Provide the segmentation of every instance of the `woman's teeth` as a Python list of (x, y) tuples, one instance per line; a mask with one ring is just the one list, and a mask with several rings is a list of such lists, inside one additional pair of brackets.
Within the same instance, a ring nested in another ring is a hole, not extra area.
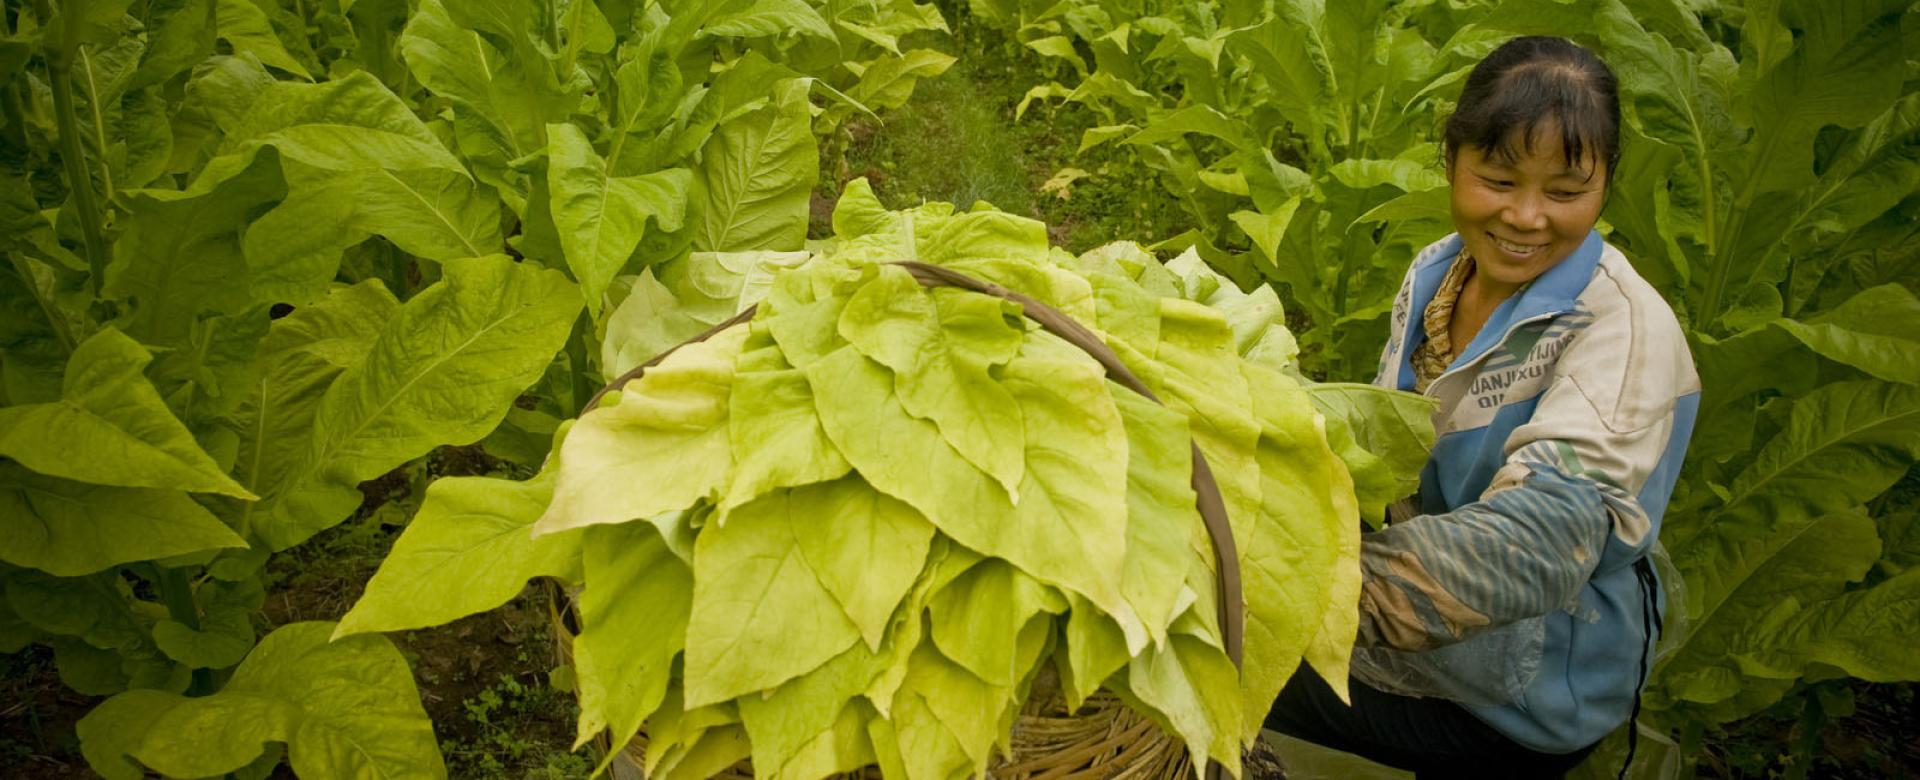
[(1520, 255), (1527, 255), (1545, 246), (1544, 244), (1536, 245), (1528, 245), (1511, 242), (1495, 236), (1493, 238), (1498, 246), (1509, 252)]

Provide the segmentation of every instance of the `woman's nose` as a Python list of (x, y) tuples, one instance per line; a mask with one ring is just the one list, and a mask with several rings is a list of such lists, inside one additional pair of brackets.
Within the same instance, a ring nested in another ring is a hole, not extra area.
[(1545, 229), (1547, 225), (1546, 215), (1539, 195), (1531, 193), (1514, 193), (1501, 213), (1501, 220), (1518, 230), (1533, 231)]

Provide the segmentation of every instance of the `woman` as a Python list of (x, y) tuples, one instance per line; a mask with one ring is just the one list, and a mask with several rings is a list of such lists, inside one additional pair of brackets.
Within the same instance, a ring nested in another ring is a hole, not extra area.
[(1416, 497), (1395, 508), (1395, 524), (1364, 539), (1361, 628), (1348, 704), (1305, 666), (1282, 692), (1267, 720), (1268, 728), (1417, 772), (1419, 776), (1552, 777), (1569, 770), (1636, 710), (1658, 622), (1659, 590), (1647, 561), (1685, 449), (1698, 399), (1698, 383), (1679, 324), (1662, 299), (1595, 230), (1619, 153), (1619, 109), (1615, 77), (1594, 54), (1561, 38), (1527, 37), (1509, 41), (1475, 66), (1443, 134), (1454, 234), (1419, 253), (1399, 293), (1377, 383), (1435, 398), (1438, 439)]

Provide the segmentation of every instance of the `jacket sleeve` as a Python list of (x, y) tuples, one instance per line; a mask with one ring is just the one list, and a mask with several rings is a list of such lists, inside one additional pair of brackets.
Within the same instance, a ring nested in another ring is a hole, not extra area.
[(1598, 311), (1591, 325), (1570, 334), (1530, 421), (1513, 430), (1504, 443), (1505, 460), (1479, 499), (1446, 513), (1413, 517), (1365, 537), (1362, 547), (1361, 644), (1418, 651), (1456, 642), (1484, 630), (1571, 606), (1594, 572), (1633, 564), (1657, 539), (1658, 523), (1690, 422), (1676, 426), (1676, 401), (1698, 387), (1684, 341), (1665, 306), (1649, 314), (1634, 311), (1631, 299), (1613, 301), (1621, 311)]

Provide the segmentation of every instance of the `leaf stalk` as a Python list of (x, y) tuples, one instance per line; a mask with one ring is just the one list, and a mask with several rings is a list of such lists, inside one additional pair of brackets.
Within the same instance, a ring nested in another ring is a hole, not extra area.
[(61, 44), (47, 49), (46, 58), (54, 101), (62, 161), (68, 182), (68, 187), (80, 220), (84, 247), (90, 270), (90, 282), (95, 296), (102, 295), (110, 249), (86, 164), (86, 154), (78, 128), (72, 84), (72, 55), (79, 47), (71, 42), (77, 33), (77, 20), (85, 14), (86, 0), (73, 0), (65, 6), (65, 37)]

